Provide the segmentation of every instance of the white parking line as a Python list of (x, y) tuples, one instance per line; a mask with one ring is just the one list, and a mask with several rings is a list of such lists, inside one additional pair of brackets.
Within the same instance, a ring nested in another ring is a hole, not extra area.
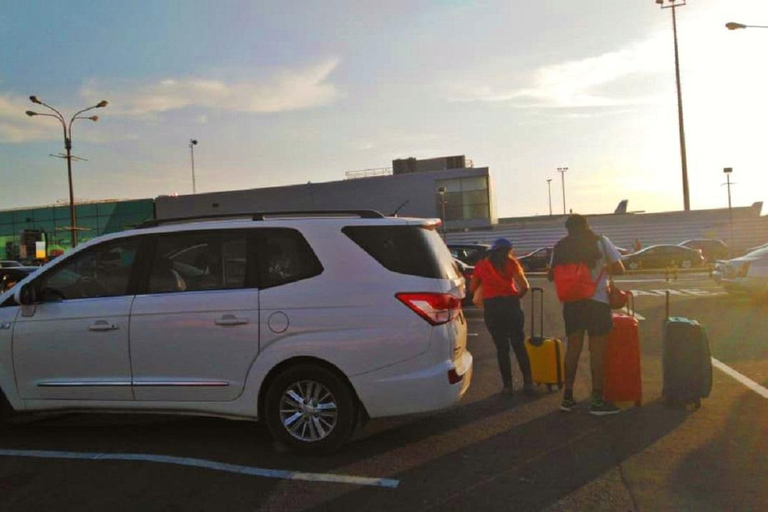
[(768, 389), (760, 385), (733, 369), (716, 359), (712, 358), (712, 365), (744, 385), (764, 398), (768, 398)]
[(201, 459), (147, 454), (121, 453), (69, 452), (53, 451), (0, 449), (0, 456), (53, 459), (67, 459), (101, 461), (106, 460), (137, 461), (179, 465), (260, 477), (318, 482), (338, 483), (389, 488), (398, 488), (399, 480), (380, 478), (359, 477), (355, 476), (334, 474), (296, 472), (288, 470), (277, 470), (237, 465)]

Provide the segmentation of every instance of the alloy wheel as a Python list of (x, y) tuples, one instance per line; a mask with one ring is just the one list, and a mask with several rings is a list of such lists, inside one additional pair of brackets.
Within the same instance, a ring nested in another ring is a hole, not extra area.
[(283, 394), (280, 403), (280, 418), (283, 426), (292, 437), (304, 442), (313, 442), (320, 441), (328, 437), (335, 427), (338, 421), (338, 407), (335, 398), (330, 390), (321, 383), (309, 380), (297, 382), (288, 387)]

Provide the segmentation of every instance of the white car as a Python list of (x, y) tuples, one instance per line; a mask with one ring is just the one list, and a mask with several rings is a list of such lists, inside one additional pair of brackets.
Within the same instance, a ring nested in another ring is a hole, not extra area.
[(743, 256), (729, 260), (718, 261), (713, 272), (713, 278), (729, 292), (745, 293), (759, 297), (768, 297), (768, 245), (748, 253)]
[(460, 307), (465, 285), (436, 229), (437, 220), (386, 218), (376, 212), (336, 213), (325, 212), (170, 222), (93, 239), (37, 271), (0, 298), (0, 413), (63, 410), (92, 411), (152, 411), (201, 414), (265, 420), (272, 434), (291, 448), (308, 451), (329, 450), (345, 442), (362, 419), (438, 410), (456, 404), (468, 389), (472, 374), (472, 355), (466, 350), (467, 324)]

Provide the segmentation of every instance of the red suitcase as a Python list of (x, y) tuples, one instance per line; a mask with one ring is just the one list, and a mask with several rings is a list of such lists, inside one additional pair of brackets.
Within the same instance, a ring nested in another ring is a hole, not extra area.
[(613, 312), (614, 327), (609, 336), (606, 344), (605, 361), (604, 399), (613, 402), (634, 402), (635, 406), (640, 406), (642, 402), (642, 373), (638, 321), (634, 313), (634, 298), (630, 293), (626, 312)]

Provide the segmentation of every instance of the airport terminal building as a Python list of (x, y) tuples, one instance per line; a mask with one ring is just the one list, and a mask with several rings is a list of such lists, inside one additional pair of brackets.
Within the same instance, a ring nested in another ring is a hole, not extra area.
[[(71, 248), (71, 223), (69, 204), (0, 211), (0, 259), (21, 260), (45, 259)], [(154, 199), (139, 199), (138, 200), (85, 202), (77, 204), (75, 212), (77, 222), (78, 242), (84, 242), (100, 235), (129, 229), (154, 218)]]
[(447, 228), (453, 230), (489, 228), (497, 222), (495, 198), (491, 176), (488, 167), (476, 168), (462, 155), (421, 160), (412, 158), (393, 161), (392, 169), (375, 169), (348, 173), (345, 180), (287, 186), (176, 196), (161, 196), (156, 199), (156, 215), (160, 219), (207, 215), (249, 213), (263, 211), (282, 211), (375, 209), (389, 216), (395, 213), (402, 217), (443, 218)]

